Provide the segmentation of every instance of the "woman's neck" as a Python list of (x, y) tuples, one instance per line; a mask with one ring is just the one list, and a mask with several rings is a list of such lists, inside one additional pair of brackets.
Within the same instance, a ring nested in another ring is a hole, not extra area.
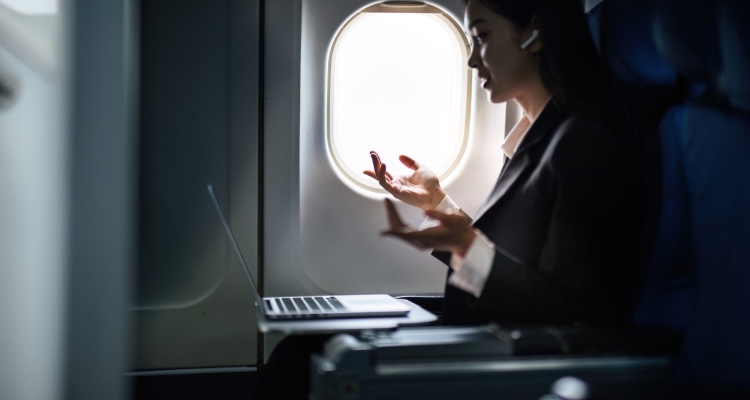
[(522, 95), (518, 96), (514, 99), (517, 103), (524, 111), (527, 118), (533, 123), (541, 113), (544, 108), (552, 96), (552, 94), (548, 91), (540, 80), (538, 80), (527, 89)]

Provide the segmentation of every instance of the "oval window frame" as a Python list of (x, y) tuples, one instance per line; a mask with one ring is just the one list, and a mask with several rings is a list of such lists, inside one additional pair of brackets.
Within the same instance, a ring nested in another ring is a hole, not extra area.
[[(452, 14), (432, 4), (417, 2), (392, 1), (375, 4), (363, 8), (352, 15), (343, 23), (334, 36), (328, 50), (326, 70), (325, 131), (326, 148), (331, 166), (340, 180), (354, 191), (367, 197), (382, 199), (388, 195), (384, 189), (363, 184), (348, 172), (349, 168), (342, 165), (335, 144), (332, 130), (333, 116), (332, 102), (333, 98), (333, 66), (336, 45), (348, 26), (362, 14), (369, 13), (403, 13), (416, 14), (420, 13), (435, 14), (442, 17), (458, 41), (459, 47), (463, 48), (462, 60), (467, 62), (471, 51), (471, 44), (462, 27)], [(462, 137), (460, 147), (449, 167), (438, 176), (441, 182), (450, 181), (452, 175), (458, 168), (466, 155), (470, 139), (470, 128), (472, 104), (472, 97), (473, 75), (471, 69), (467, 67), (462, 78), (464, 85), (461, 109), (463, 113), (461, 117)]]

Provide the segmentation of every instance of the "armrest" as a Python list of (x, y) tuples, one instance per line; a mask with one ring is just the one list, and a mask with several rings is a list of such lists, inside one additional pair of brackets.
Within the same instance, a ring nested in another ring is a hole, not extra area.
[[(662, 351), (651, 352), (640, 347), (626, 328), (620, 330), (583, 327), (538, 327), (509, 328), (491, 324), (483, 326), (452, 326), (401, 328), (395, 331), (361, 332), (357, 335), (339, 334), (325, 344), (323, 353), (311, 356), (311, 399), (324, 400), (336, 398), (332, 394), (341, 393), (341, 388), (350, 388), (364, 400), (386, 398), (413, 398), (454, 399), (468, 393), (477, 398), (541, 398), (560, 376), (573, 376), (584, 383), (598, 398), (655, 399), (672, 398), (673, 388), (669, 387), (672, 356)], [(661, 333), (644, 341), (661, 340)], [(358, 391), (365, 386), (367, 391)]]
[(614, 328), (608, 327), (547, 326), (549, 327), (539, 327), (514, 329), (507, 327), (495, 327), (497, 333), (507, 335), (512, 338), (515, 355), (586, 354), (599, 354), (603, 353), (618, 354), (676, 354), (680, 347), (684, 338), (682, 334), (668, 330), (631, 327)]
[[(578, 327), (574, 326), (556, 326), (516, 327), (503, 325), (495, 326), (494, 330), (500, 335), (504, 334), (512, 340), (515, 355), (585, 354), (610, 353), (645, 353), (676, 354), (681, 346), (683, 338), (681, 333), (663, 329), (636, 327), (624, 327), (620, 328), (589, 326)], [(396, 296), (400, 299), (405, 299), (440, 317), (443, 313), (444, 294), (424, 294)]]
[(396, 296), (397, 299), (405, 299), (438, 316), (442, 316), (443, 311), (444, 295), (440, 294), (426, 294), (422, 295), (410, 295)]

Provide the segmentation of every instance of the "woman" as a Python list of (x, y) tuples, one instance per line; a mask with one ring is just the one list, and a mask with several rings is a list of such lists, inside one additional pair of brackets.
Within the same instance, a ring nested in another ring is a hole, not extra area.
[(444, 192), (433, 172), (405, 155), (399, 160), (415, 171), (409, 176), (392, 176), (374, 151), (371, 155), (375, 171), (364, 171), (397, 199), (425, 210), (428, 216), (439, 221), (437, 226), (419, 231), (409, 228), (400, 221), (391, 203), (386, 200), (391, 229), (383, 234), (398, 237), (420, 248), (435, 248), (435, 256), (450, 267), (446, 296), (444, 322), (450, 324), (502, 321), (571, 323), (615, 320), (620, 316), (634, 258), (635, 215), (626, 200), (633, 190), (626, 169), (625, 132), (615, 112), (610, 91), (591, 39), (579, 0), (470, 0), (466, 3), (464, 24), (474, 41), (468, 67), (475, 69), (492, 103), (515, 101), (526, 114), (506, 138), (501, 150), (506, 160), (498, 183), (472, 222)]
[[(374, 171), (364, 171), (397, 199), (421, 208), (440, 224), (417, 232), (403, 224), (388, 201), (390, 229), (387, 233), (422, 248), (435, 248), (435, 255), (452, 268), (447, 287), (444, 323), (453, 324), (492, 321), (555, 322), (602, 321), (615, 316), (621, 301), (629, 257), (624, 251), (609, 259), (630, 232), (623, 223), (626, 188), (623, 145), (609, 128), (617, 124), (605, 79), (587, 27), (579, 0), (468, 0), (465, 9), (465, 27), (474, 40), (468, 67), (476, 69), (491, 102), (516, 101), (526, 113), (497, 154), (508, 158), (497, 185), (473, 222), (446, 195), (433, 172), (405, 155), (399, 160), (415, 171), (410, 176), (392, 176), (373, 151)], [(278, 345), (261, 375), (259, 398), (305, 398), (309, 390), (309, 353), (319, 351), (326, 337), (289, 337)]]

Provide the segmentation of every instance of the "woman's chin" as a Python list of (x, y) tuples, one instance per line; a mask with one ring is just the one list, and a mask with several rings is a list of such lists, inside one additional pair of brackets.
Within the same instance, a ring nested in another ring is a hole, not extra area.
[(482, 88), (486, 93), (488, 101), (494, 104), (498, 104), (503, 103), (511, 99), (509, 97), (505, 91), (498, 90), (492, 86), (492, 82), (488, 82)]
[(493, 92), (492, 89), (485, 89), (487, 93), (487, 100), (494, 104), (500, 104), (505, 102), (508, 101), (507, 96), (504, 95), (496, 92), (497, 91)]

